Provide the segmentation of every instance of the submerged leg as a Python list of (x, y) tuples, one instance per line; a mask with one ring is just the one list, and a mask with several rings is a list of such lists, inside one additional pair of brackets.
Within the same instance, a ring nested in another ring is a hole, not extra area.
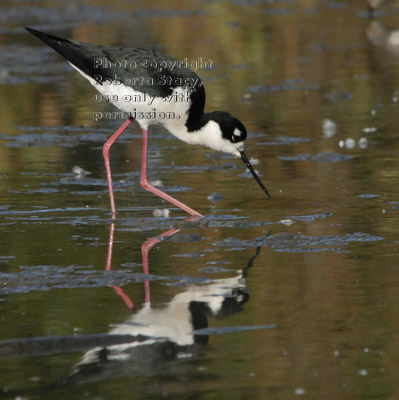
[(148, 191), (160, 197), (178, 207), (195, 217), (203, 217), (203, 215), (194, 210), (188, 206), (169, 195), (152, 185), (147, 178), (147, 154), (148, 130), (143, 128), (143, 142), (142, 161), (141, 180), (140, 182), (142, 187)]
[(113, 189), (112, 176), (110, 162), (110, 151), (112, 146), (116, 141), (133, 121), (133, 118), (128, 118), (122, 125), (107, 141), (103, 146), (103, 155), (105, 163), (106, 173), (109, 191), (110, 201), (111, 206), (112, 218), (115, 218), (116, 214), (116, 210), (115, 205)]

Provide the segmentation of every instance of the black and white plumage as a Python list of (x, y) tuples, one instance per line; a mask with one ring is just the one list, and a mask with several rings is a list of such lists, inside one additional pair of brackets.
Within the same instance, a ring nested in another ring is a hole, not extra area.
[[(191, 285), (174, 296), (171, 300), (152, 307), (150, 299), (146, 294), (146, 302), (144, 306), (137, 309), (125, 322), (114, 324), (110, 333), (110, 344), (106, 346), (100, 345), (89, 350), (85, 353), (79, 363), (74, 366), (71, 378), (73, 382), (102, 379), (112, 376), (125, 375), (128, 370), (130, 375), (134, 376), (161, 370), (166, 366), (168, 370), (176, 362), (181, 363), (183, 359), (195, 359), (208, 342), (208, 335), (212, 330), (209, 322), (210, 318), (224, 319), (242, 311), (250, 296), (249, 288), (247, 284), (247, 277), (256, 259), (260, 253), (262, 247), (258, 247), (243, 269), (237, 271), (235, 275), (227, 278), (215, 279), (203, 284)], [(121, 339), (126, 337), (143, 339), (127, 343), (122, 341), (118, 344), (112, 344), (111, 338), (117, 338)], [(175, 233), (163, 232), (159, 237), (171, 236)], [(154, 244), (160, 241), (153, 238), (146, 241)], [(263, 328), (273, 327), (273, 325), (264, 325)]]
[(144, 188), (171, 202), (194, 216), (203, 216), (151, 185), (146, 178), (146, 165), (147, 132), (149, 125), (160, 124), (177, 138), (189, 144), (203, 145), (212, 149), (229, 153), (242, 159), (264, 192), (270, 197), (269, 193), (256, 174), (244, 152), (244, 144), (248, 133), (240, 121), (226, 112), (220, 111), (204, 113), (205, 99), (205, 92), (201, 78), (183, 63), (158, 51), (146, 49), (114, 47), (74, 42), (29, 28), (25, 29), (43, 41), (61, 55), (100, 92), (102, 96), (124, 113), (129, 120), (106, 143), (103, 150), (107, 171), (107, 176), (110, 193), (112, 213), (115, 217), (115, 207), (113, 197), (111, 172), (109, 164), (109, 151), (112, 145), (135, 118), (143, 130), (144, 141), (142, 170), (145, 169), (145, 175), (141, 182)]

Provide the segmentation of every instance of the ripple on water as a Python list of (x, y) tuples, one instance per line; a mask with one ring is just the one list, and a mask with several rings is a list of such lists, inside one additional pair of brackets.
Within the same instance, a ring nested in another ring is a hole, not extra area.
[(130, 282), (141, 282), (167, 279), (164, 277), (140, 273), (134, 273), (126, 269), (111, 271), (100, 271), (96, 270), (91, 266), (83, 266), (75, 265), (66, 267), (50, 265), (43, 265), (41, 266), (21, 266), (19, 272), (13, 273), (0, 273), (0, 279), (2, 283), (0, 290), (1, 295), (13, 293), (25, 293), (35, 291), (46, 291), (54, 289), (72, 288), (104, 287), (109, 286), (122, 286)]
[(353, 158), (352, 156), (348, 155), (341, 154), (329, 152), (322, 152), (314, 155), (307, 153), (300, 154), (293, 156), (283, 156), (277, 157), (281, 160), (286, 161), (309, 161), (321, 163), (334, 163), (349, 160)]
[(380, 197), (380, 195), (378, 194), (362, 194), (358, 196), (359, 198), (366, 199), (371, 199)]
[(306, 82), (306, 80), (302, 78), (295, 79), (286, 78), (281, 83), (273, 85), (262, 84), (252, 85), (247, 87), (247, 91), (251, 93), (264, 94), (268, 93), (288, 91), (299, 90), (319, 90), (320, 86), (316, 84), (311, 84)]
[(247, 247), (256, 247), (261, 246), (270, 247), (279, 252), (303, 253), (316, 252), (326, 252), (326, 251), (339, 253), (343, 251), (342, 248), (348, 245), (352, 242), (371, 242), (383, 240), (384, 237), (376, 236), (361, 232), (357, 232), (349, 234), (334, 236), (313, 236), (286, 232), (282, 232), (271, 236), (265, 236), (250, 240), (242, 240), (234, 237), (230, 237), (215, 243), (216, 246), (228, 248)]

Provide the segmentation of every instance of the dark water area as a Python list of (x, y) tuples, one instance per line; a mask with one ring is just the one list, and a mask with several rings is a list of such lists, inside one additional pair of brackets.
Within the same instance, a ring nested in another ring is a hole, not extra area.
[[(17, 400), (86, 398), (91, 399), (399, 399), (399, 346), (399, 238), (399, 1), (384, 2), (370, 19), (366, 0), (163, 1), (4, 1), (0, 4), (0, 398)], [(133, 123), (113, 147), (111, 155), (118, 218), (112, 222), (101, 145), (121, 124), (110, 104), (94, 102), (95, 89), (59, 56), (23, 29), (24, 25), (77, 41), (127, 47), (155, 47), (181, 60), (212, 60), (212, 68), (197, 69), (206, 86), (207, 110), (227, 110), (240, 119), (248, 130), (246, 152), (273, 197), (268, 200), (238, 158), (181, 142), (160, 127), (150, 128), (148, 174), (153, 183), (206, 216), (202, 219), (192, 220), (182, 211), (140, 188), (141, 129)]]

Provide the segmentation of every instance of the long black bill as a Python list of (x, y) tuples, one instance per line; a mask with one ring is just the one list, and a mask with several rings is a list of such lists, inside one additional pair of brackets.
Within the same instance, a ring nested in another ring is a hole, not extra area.
[(240, 151), (241, 157), (246, 166), (249, 170), (255, 179), (258, 184), (269, 198), (271, 198), (271, 196), (266, 188), (256, 173), (254, 169), (250, 163), (246, 155), (245, 155), (244, 151)]

